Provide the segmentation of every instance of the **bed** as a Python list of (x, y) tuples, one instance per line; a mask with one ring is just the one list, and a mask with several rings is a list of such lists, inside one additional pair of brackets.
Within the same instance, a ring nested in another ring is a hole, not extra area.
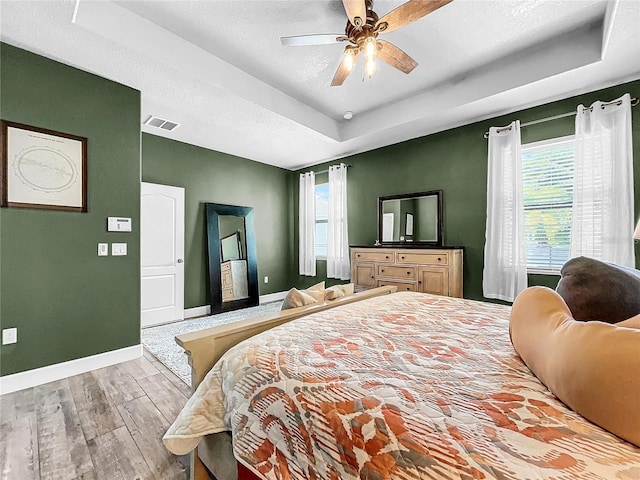
[(514, 350), (509, 339), (509, 306), (409, 292), (371, 298), (316, 312), (268, 330), (229, 349), (207, 375), (165, 436), (165, 445), (176, 454), (191, 451), (204, 436), (231, 431), (235, 459), (260, 478), (269, 479), (569, 479), (640, 479), (640, 449), (591, 423), (564, 405), (533, 375)]

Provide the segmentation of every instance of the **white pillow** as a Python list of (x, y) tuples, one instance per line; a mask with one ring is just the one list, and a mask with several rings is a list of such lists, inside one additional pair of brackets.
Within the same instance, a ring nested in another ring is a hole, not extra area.
[(337, 285), (329, 287), (325, 290), (325, 300), (334, 300), (341, 297), (350, 295), (354, 294), (354, 283), (348, 283), (350, 284)]

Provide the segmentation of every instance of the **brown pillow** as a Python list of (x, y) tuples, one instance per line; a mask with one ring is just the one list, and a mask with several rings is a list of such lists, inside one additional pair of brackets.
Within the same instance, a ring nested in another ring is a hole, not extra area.
[(529, 368), (562, 402), (587, 419), (616, 435), (640, 447), (640, 373), (640, 322), (637, 316), (615, 325), (597, 321), (587, 322), (575, 321), (561, 296), (547, 287), (530, 287), (519, 294), (512, 307), (510, 319), (510, 334), (514, 348)]
[(566, 303), (570, 310), (574, 319), (584, 321), (597, 320), (609, 323), (615, 323), (629, 318), (640, 313), (640, 272), (634, 269), (603, 262), (585, 257), (576, 257), (565, 263), (561, 270), (561, 278), (557, 286), (556, 290)]
[(300, 290), (293, 288), (287, 292), (281, 308), (283, 310), (294, 308), (315, 303), (322, 302), (324, 299), (325, 294), (324, 281), (323, 281), (305, 290)]
[(348, 283), (350, 284), (337, 285), (329, 287), (325, 290), (325, 300), (334, 300), (341, 297), (351, 295), (354, 293), (354, 283)]

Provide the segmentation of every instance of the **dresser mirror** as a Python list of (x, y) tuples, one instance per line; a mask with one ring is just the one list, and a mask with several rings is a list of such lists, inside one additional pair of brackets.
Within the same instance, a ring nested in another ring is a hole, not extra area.
[(442, 190), (378, 197), (378, 236), (382, 245), (418, 245), (423, 246), (427, 245), (442, 246), (442, 201), (443, 195)]
[(210, 296), (211, 313), (215, 313), (258, 305), (259, 301), (255, 236), (253, 224), (253, 208), (211, 203), (206, 203), (205, 208), (207, 227), (207, 235), (209, 266)]

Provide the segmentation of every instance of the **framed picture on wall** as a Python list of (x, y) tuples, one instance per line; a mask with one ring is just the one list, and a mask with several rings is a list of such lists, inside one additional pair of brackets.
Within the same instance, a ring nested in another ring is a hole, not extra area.
[(0, 162), (0, 206), (87, 212), (87, 138), (12, 122), (0, 120), (1, 147)]
[(414, 224), (414, 217), (412, 213), (406, 213), (405, 234), (407, 236), (413, 236)]

